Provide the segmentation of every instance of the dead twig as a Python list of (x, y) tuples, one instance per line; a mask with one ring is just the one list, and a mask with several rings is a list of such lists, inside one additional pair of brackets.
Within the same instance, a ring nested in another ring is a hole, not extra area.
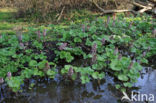
[(133, 4), (140, 7), (145, 8), (147, 7), (145, 6), (140, 4), (133, 1)]
[(61, 18), (65, 8), (65, 5), (62, 9), (60, 14), (57, 20), (57, 22), (59, 22)]
[(120, 10), (105, 10), (102, 8), (93, 0), (93, 2), (92, 0), (93, 4), (105, 14), (108, 13), (114, 13), (125, 12), (134, 11), (132, 10), (126, 10), (128, 9)]
[(150, 8), (144, 8), (138, 11), (140, 13), (142, 13), (148, 10), (149, 10), (153, 9), (149, 7)]
[(153, 8), (150, 6), (145, 6), (135, 2), (132, 3), (137, 6), (143, 8), (137, 12), (142, 13), (148, 10), (151, 10)]

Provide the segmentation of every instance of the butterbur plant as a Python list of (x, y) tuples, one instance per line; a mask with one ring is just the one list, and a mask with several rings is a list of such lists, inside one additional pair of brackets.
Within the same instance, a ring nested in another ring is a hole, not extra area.
[(46, 36), (47, 35), (47, 31), (48, 30), (44, 29), (43, 34), (43, 36)]
[[(81, 81), (82, 84), (90, 82), (90, 80), (96, 79), (99, 81), (104, 78), (104, 73), (112, 74), (113, 77), (117, 79), (118, 85), (117, 87), (121, 89), (120, 87), (131, 87), (132, 85), (138, 78), (142, 69), (141, 64), (148, 62), (147, 59), (155, 55), (156, 51), (155, 44), (156, 46), (155, 38), (153, 38), (153, 33), (154, 35), (156, 31), (154, 28), (155, 24), (149, 21), (153, 19), (149, 19), (145, 20), (144, 16), (135, 18), (136, 17), (125, 18), (122, 16), (117, 18), (115, 13), (113, 17), (108, 16), (105, 20), (101, 17), (96, 20), (85, 23), (78, 24), (74, 23), (68, 26), (49, 25), (48, 29), (51, 35), (46, 34), (48, 33), (46, 29), (42, 30), (38, 29), (36, 33), (36, 28), (29, 28), (28, 33), (26, 32), (21, 35), (13, 35), (1, 34), (0, 37), (0, 84), (5, 83), (16, 92), (20, 90), (23, 83), (24, 85), (24, 80), (27, 79), (42, 77), (55, 78), (57, 74), (62, 75), (69, 77), (69, 79)], [(56, 35), (56, 39), (50, 39), (52, 35)], [(77, 64), (77, 61), (82, 61), (82, 63)], [(63, 67), (62, 69), (58, 69), (55, 67)], [(52, 44), (57, 42), (58, 46), (54, 44)], [(45, 38), (48, 38), (46, 42), (45, 43)], [(135, 25), (132, 29), (129, 28)], [(137, 59), (137, 62), (132, 61)], [(13, 73), (13, 75), (10, 74)]]
[(90, 30), (90, 26), (87, 26), (87, 30), (89, 31)]
[(67, 47), (67, 43), (63, 43), (59, 46), (59, 50), (63, 50)]
[(156, 29), (154, 29), (152, 33), (155, 35), (156, 35)]
[(116, 13), (114, 13), (113, 16), (113, 20), (116, 20)]
[(68, 72), (68, 76), (71, 77), (74, 73), (74, 71), (72, 67), (70, 67)]
[(118, 52), (118, 47), (115, 47), (114, 55), (116, 55)]
[(24, 43), (20, 42), (19, 44), (22, 49), (25, 49)]
[(110, 16), (108, 16), (107, 19), (106, 26), (108, 26), (110, 22)]
[(41, 34), (39, 29), (36, 33), (38, 38), (40, 39), (41, 38)]
[(129, 29), (131, 29), (133, 22), (130, 22), (129, 27)]
[(115, 20), (113, 20), (112, 25), (113, 26), (115, 26)]
[(92, 47), (92, 54), (96, 54), (97, 48), (97, 44), (95, 42)]
[(9, 72), (7, 74), (8, 79), (10, 80), (12, 76), (12, 74), (13, 73)]
[(128, 70), (130, 70), (135, 62), (133, 59), (128, 67)]
[(92, 56), (92, 64), (96, 63), (97, 57), (96, 53), (95, 55), (94, 53)]
[(82, 28), (82, 32), (85, 32), (85, 25), (83, 23)]
[(118, 59), (119, 60), (121, 60), (122, 56), (122, 54), (119, 54)]
[(2, 78), (0, 78), (0, 84), (3, 84), (4, 83), (4, 79)]
[(19, 42), (22, 42), (22, 38), (23, 39), (22, 35), (18, 35), (18, 38)]
[(45, 64), (44, 71), (48, 71), (50, 68), (50, 66), (48, 62), (46, 63)]
[(145, 50), (142, 54), (142, 57), (145, 57), (147, 52)]
[(105, 41), (106, 41), (104, 37), (102, 40), (102, 45), (105, 45)]

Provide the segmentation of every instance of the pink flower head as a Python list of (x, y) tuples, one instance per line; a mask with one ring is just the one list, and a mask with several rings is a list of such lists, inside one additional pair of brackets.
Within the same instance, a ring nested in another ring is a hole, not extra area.
[(0, 78), (0, 84), (4, 83), (4, 79), (2, 78)]
[(11, 72), (8, 72), (7, 75), (8, 78), (10, 79), (12, 75)]
[(47, 31), (48, 30), (44, 29), (43, 34), (43, 36), (46, 36), (47, 35)]
[(59, 50), (63, 50), (67, 47), (67, 43), (61, 43), (63, 44), (59, 46)]
[(102, 43), (104, 46), (105, 42), (105, 38), (102, 39)]
[(95, 42), (94, 45), (92, 47), (92, 54), (96, 54), (97, 44)]
[(72, 76), (74, 73), (74, 71), (72, 67), (70, 67), (68, 72), (68, 76)]

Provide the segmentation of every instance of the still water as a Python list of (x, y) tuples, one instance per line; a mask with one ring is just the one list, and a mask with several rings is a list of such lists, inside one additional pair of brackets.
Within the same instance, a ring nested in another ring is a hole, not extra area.
[[(78, 82), (64, 82), (60, 80), (59, 76), (54, 80), (47, 79), (37, 81), (35, 80), (31, 80), (31, 82), (37, 82), (37, 84), (33, 89), (27, 90), (21, 94), (13, 94), (8, 96), (8, 94), (3, 92), (1, 86), (1, 94), (0, 103), (121, 103), (121, 98), (123, 95), (121, 92), (117, 91), (114, 87), (115, 82), (113, 78), (107, 74), (105, 80), (101, 80), (100, 84), (96, 81), (91, 81), (91, 82), (84, 85), (82, 85)], [(135, 91), (146, 94), (154, 94), (156, 99), (156, 71), (149, 67), (147, 67), (140, 73), (142, 74), (137, 83), (134, 84), (134, 88), (129, 91)], [(144, 102), (136, 102), (139, 103), (146, 103)], [(156, 101), (155, 99), (155, 102), (151, 102), (154, 103), (156, 103)]]

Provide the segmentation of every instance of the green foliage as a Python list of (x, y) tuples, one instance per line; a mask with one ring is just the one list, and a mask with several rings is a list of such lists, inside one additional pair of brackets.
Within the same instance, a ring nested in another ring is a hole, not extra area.
[[(28, 33), (22, 35), (22, 40), (20, 40), (18, 36), (4, 34), (0, 35), (0, 78), (4, 78), (10, 88), (12, 88), (15, 92), (19, 90), (24, 80), (34, 77), (43, 77), (47, 76), (50, 78), (55, 78), (55, 75), (61, 72), (60, 76), (61, 75), (68, 77), (65, 79), (76, 80), (81, 80), (82, 84), (90, 82), (93, 79), (101, 80), (105, 77), (105, 73), (110, 72), (119, 82), (114, 86), (118, 89), (125, 91), (125, 88), (133, 86), (139, 76), (142, 69), (141, 65), (145, 63), (148, 64), (147, 58), (155, 55), (156, 51), (156, 40), (153, 36), (152, 32), (155, 28), (156, 24), (151, 22), (150, 17), (138, 17), (122, 18), (119, 16), (116, 21), (111, 19), (109, 22), (105, 22), (104, 18), (97, 18), (97, 20), (91, 21), (85, 21), (84, 24), (73, 24), (69, 26), (61, 26), (49, 25), (47, 32), (51, 35), (43, 35), (43, 27), (37, 30), (30, 27)], [(83, 63), (79, 64), (73, 63), (80, 59), (81, 61), (83, 58)], [(53, 34), (57, 37), (56, 41), (53, 41), (52, 36)], [(9, 78), (7, 74), (10, 71), (13, 75)], [(57, 67), (61, 68), (61, 70), (57, 70)], [(133, 22), (131, 25), (131, 20)], [(54, 52), (56, 54), (51, 54)], [(55, 57), (51, 56), (55, 55)]]

